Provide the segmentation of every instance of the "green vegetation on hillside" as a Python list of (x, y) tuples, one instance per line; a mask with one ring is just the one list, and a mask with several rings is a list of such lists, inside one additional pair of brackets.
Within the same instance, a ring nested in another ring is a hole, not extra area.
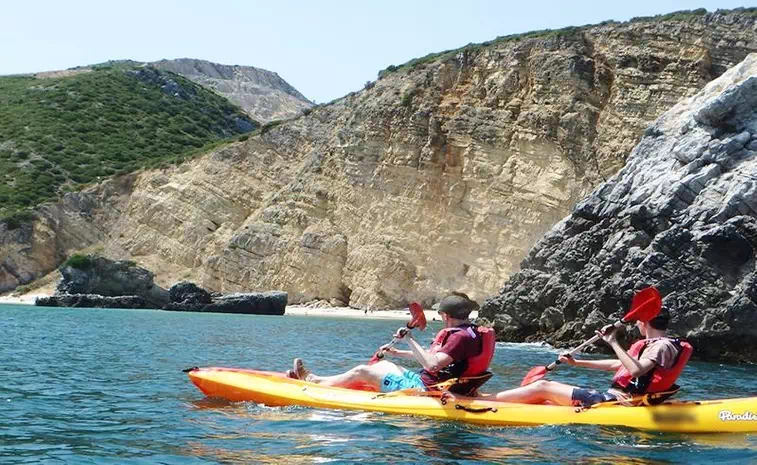
[(181, 162), (196, 153), (203, 152), (219, 142), (251, 131), (259, 125), (224, 98), (176, 74), (144, 67), (130, 67), (128, 63), (108, 63), (69, 77), (38, 79), (24, 76), (0, 77), (0, 218), (21, 219), (29, 208), (55, 198), (64, 190), (77, 189), (80, 185), (96, 181), (100, 178), (146, 168)]
[[(381, 78), (388, 74), (401, 70), (409, 70), (421, 65), (438, 60), (445, 60), (453, 57), (462, 52), (471, 53), (492, 45), (531, 39), (547, 39), (561, 37), (573, 37), (589, 28), (612, 24), (622, 24), (619, 22), (610, 20), (598, 24), (588, 25), (578, 27), (572, 26), (556, 30), (546, 29), (498, 37), (490, 41), (477, 44), (472, 43), (457, 49), (448, 50), (413, 59), (399, 66), (391, 65), (378, 73), (378, 77)], [(703, 8), (693, 10), (684, 10), (661, 15), (645, 17), (634, 17), (628, 22), (675, 21), (687, 21), (707, 14), (707, 10)], [(757, 8), (739, 8), (732, 10), (717, 10), (718, 14), (732, 12), (746, 15), (757, 16)]]
[(94, 256), (86, 255), (75, 253), (68, 258), (61, 266), (61, 268), (66, 267), (71, 267), (77, 269), (83, 269), (81, 270), (92, 268), (94, 261)]

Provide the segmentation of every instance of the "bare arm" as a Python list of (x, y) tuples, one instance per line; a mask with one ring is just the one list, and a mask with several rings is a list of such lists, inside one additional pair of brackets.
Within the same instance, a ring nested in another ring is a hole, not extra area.
[(614, 338), (612, 341), (608, 341), (608, 343), (615, 352), (618, 357), (619, 361), (635, 379), (644, 375), (654, 368), (655, 364), (654, 360), (644, 359), (638, 360), (627, 353)]
[(621, 361), (616, 359), (594, 360), (584, 360), (572, 359), (572, 361), (567, 361), (571, 358), (565, 357), (565, 361), (561, 356), (561, 361), (568, 363), (574, 366), (585, 368), (601, 370), (606, 371), (616, 371), (622, 365)]
[(613, 350), (618, 358), (619, 363), (635, 378), (641, 377), (654, 368), (656, 364), (653, 360), (645, 359), (637, 359), (629, 355), (620, 345), (617, 340), (615, 328), (610, 325), (597, 332), (602, 338)]
[(384, 353), (400, 358), (411, 359), (415, 358), (412, 351), (408, 350), (403, 350), (397, 349), (393, 347), (389, 347), (384, 346), (380, 350), (384, 351)]
[(413, 339), (411, 334), (404, 338), (410, 347), (413, 356), (428, 372), (435, 373), (449, 365), (453, 362), (453, 358), (444, 353), (440, 353), (432, 354), (423, 348)]

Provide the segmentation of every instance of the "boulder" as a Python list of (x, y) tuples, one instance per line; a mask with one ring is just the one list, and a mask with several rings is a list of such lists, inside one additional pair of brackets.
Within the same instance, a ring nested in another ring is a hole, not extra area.
[(213, 297), (211, 301), (207, 303), (201, 303), (196, 300), (186, 300), (182, 302), (171, 302), (164, 307), (164, 310), (191, 311), (204, 312), (229, 313), (255, 314), (266, 315), (283, 315), (288, 301), (288, 296), (286, 292), (272, 291), (274, 292), (254, 293), (237, 293)]
[(62, 277), (57, 286), (56, 294), (95, 294), (108, 297), (133, 296), (139, 296), (155, 308), (160, 308), (169, 302), (169, 296), (167, 291), (154, 283), (154, 274), (130, 261), (115, 261), (105, 258), (92, 255), (84, 256), (76, 255), (62, 266), (60, 270)]
[(159, 308), (167, 310), (276, 315), (284, 315), (289, 295), (285, 292), (245, 293), (224, 294), (211, 293), (191, 282), (183, 281), (174, 285), (167, 291), (154, 284), (152, 272), (127, 261), (115, 261), (91, 255), (85, 256), (78, 255), (73, 257), (61, 268), (62, 277), (53, 296), (37, 299), (36, 305), (56, 307), (133, 308)]
[(74, 307), (97, 308), (114, 308), (137, 309), (145, 309), (150, 308), (150, 304), (143, 298), (138, 296), (121, 296), (113, 297), (94, 294), (57, 294), (52, 296), (39, 298), (36, 299), (35, 305), (49, 307)]
[(170, 303), (167, 305), (175, 305), (198, 306), (206, 305), (212, 303), (212, 297), (210, 293), (193, 283), (185, 281), (183, 281), (173, 285), (169, 290), (169, 295)]

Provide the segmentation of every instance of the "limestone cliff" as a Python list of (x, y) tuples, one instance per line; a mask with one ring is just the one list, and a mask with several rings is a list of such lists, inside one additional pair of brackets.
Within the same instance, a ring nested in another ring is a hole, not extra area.
[(214, 90), (242, 108), (255, 120), (265, 123), (275, 120), (287, 119), (300, 115), (303, 111), (314, 105), (298, 91), (280, 77), (277, 73), (250, 66), (224, 65), (196, 59), (183, 58), (172, 60), (163, 60), (149, 64), (152, 66), (174, 72)]
[(672, 330), (692, 341), (702, 357), (757, 361), (757, 272), (755, 268), (757, 244), (757, 54), (751, 54), (745, 61), (705, 87), (701, 92), (672, 108), (650, 127), (632, 153), (624, 169), (577, 205), (574, 212), (558, 224), (531, 250), (521, 270), (507, 282), (497, 297), (486, 302), (479, 315), (494, 321), (502, 336), (511, 340), (548, 339), (556, 343), (577, 342), (603, 323), (619, 318), (626, 310), (634, 289), (655, 284), (664, 296), (663, 304), (673, 314)]
[[(97, 211), (90, 218), (64, 206), (50, 207), (68, 221), (93, 226), (87, 234), (115, 258), (133, 258), (159, 273), (164, 270), (196, 272), (203, 286), (218, 291), (281, 289), (289, 293), (290, 303), (327, 298), (360, 307), (398, 307), (415, 298), (429, 304), (448, 289), (459, 290), (479, 299), (496, 292), (541, 235), (568, 213), (575, 203), (619, 168), (647, 125), (681, 99), (692, 95), (757, 48), (754, 17), (745, 12), (725, 12), (675, 19), (606, 24), (530, 38), (503, 39), (486, 46), (471, 47), (392, 72), (360, 91), (293, 121), (273, 127), (241, 144), (232, 145), (173, 169), (140, 173), (128, 182), (128, 192), (116, 189), (114, 180), (79, 195), (92, 197)], [(49, 240), (48, 256), (61, 255), (74, 248), (73, 242)], [(18, 262), (30, 244), (18, 244), (5, 262)], [(59, 228), (53, 237), (65, 237)]]

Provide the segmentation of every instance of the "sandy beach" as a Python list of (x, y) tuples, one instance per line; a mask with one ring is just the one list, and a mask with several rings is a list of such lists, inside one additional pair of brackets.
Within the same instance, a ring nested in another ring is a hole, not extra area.
[[(285, 316), (306, 316), (329, 317), (376, 319), (386, 319), (409, 320), (410, 315), (408, 310), (379, 310), (369, 311), (347, 307), (310, 307), (306, 305), (288, 305), (285, 312)], [(19, 296), (10, 295), (0, 296), (0, 304), (29, 305), (34, 305), (37, 298), (51, 295), (45, 292), (32, 292), (27, 294)], [(428, 322), (440, 319), (438, 313), (434, 310), (424, 310)], [(471, 313), (471, 318), (476, 318), (478, 313), (475, 311)]]
[(35, 305), (35, 300), (39, 297), (46, 297), (50, 294), (44, 293), (35, 293), (34, 292), (20, 296), (8, 295), (0, 296), (0, 304), (30, 305)]
[[(408, 310), (382, 310), (368, 311), (347, 307), (336, 307), (326, 308), (308, 307), (304, 305), (287, 305), (285, 315), (309, 316), (332, 317), (362, 318), (373, 319), (387, 319), (410, 320), (410, 314)], [(438, 313), (434, 310), (424, 310), (427, 321), (441, 320)], [(470, 316), (472, 319), (477, 318), (479, 312), (473, 311)]]

